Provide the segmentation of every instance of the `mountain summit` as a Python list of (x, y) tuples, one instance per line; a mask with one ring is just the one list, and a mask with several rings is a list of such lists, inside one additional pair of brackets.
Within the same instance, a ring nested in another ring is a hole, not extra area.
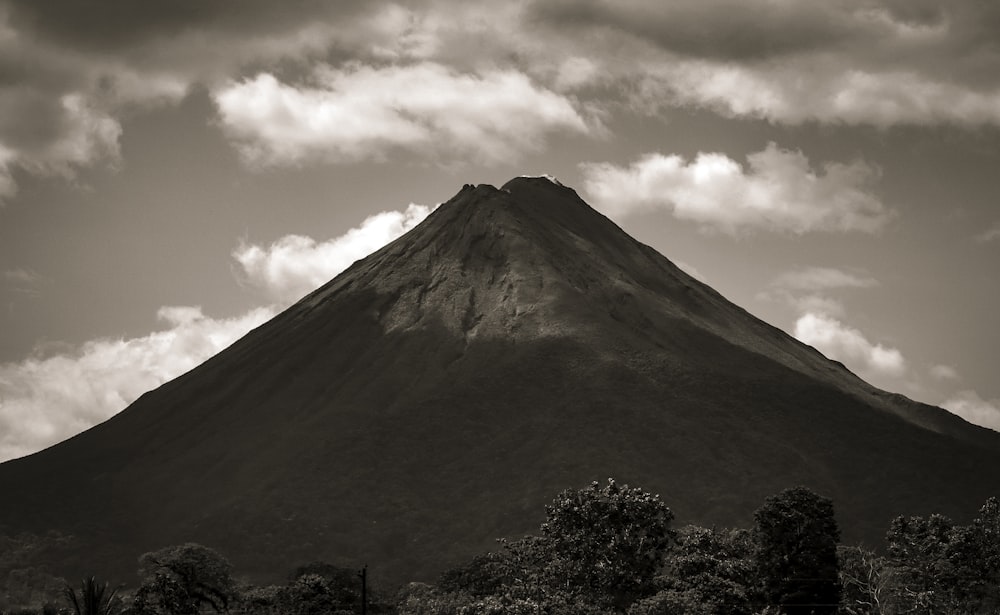
[(109, 421), (43, 452), (0, 465), (0, 492), (15, 505), (0, 507), (0, 526), (13, 531), (57, 530), (74, 537), (46, 556), (55, 573), (84, 575), (97, 557), (122, 579), (133, 572), (136, 555), (168, 544), (195, 541), (217, 548), (242, 570), (273, 578), (306, 561), (365, 562), (391, 580), (425, 579), (491, 546), (495, 537), (520, 535), (537, 527), (553, 494), (611, 476), (659, 493), (683, 523), (747, 524), (764, 497), (800, 483), (834, 499), (846, 541), (878, 541), (893, 515), (939, 512), (962, 518), (1000, 490), (993, 468), (1000, 466), (1000, 436), (941, 410), (878, 390), (822, 354), (748, 314), (592, 209), (572, 190), (547, 177), (519, 177), (498, 188), (467, 185), (412, 231), (361, 261), (199, 367), (145, 395)]

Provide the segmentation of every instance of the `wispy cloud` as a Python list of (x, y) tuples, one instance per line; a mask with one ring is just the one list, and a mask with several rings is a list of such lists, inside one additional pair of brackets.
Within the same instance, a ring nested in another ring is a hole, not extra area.
[(266, 293), (269, 298), (282, 304), (287, 304), (301, 297), (329, 280), (352, 264), (395, 239), (419, 224), (435, 207), (411, 204), (403, 211), (387, 211), (368, 217), (358, 226), (335, 238), (323, 241), (299, 235), (284, 236), (265, 248), (254, 244), (243, 244), (232, 253), (242, 270), (241, 279)]
[(43, 287), (47, 281), (42, 275), (30, 268), (20, 267), (16, 267), (4, 271), (2, 277), (6, 287), (16, 293), (29, 296), (39, 296)]
[(961, 379), (959, 372), (952, 366), (941, 364), (937, 364), (930, 367), (928, 371), (932, 378), (939, 381), (944, 381), (953, 382)]
[(525, 74), (512, 70), (489, 70), (474, 74), (457, 72), (434, 62), (413, 65), (381, 67), (356, 65), (340, 68), (327, 66), (317, 70), (313, 85), (291, 85), (265, 73), (248, 80), (232, 83), (214, 94), (223, 125), (248, 162), (261, 165), (284, 165), (315, 161), (337, 162), (382, 159), (397, 151), (416, 151), (453, 162), (470, 156), (485, 162), (509, 161), (523, 153), (540, 148), (546, 136), (553, 132), (590, 133), (593, 126), (568, 98), (532, 82)]
[(865, 274), (849, 272), (841, 269), (829, 267), (801, 267), (781, 274), (774, 279), (770, 286), (782, 289), (800, 291), (816, 291), (845, 288), (871, 288), (879, 285), (878, 281), (870, 276)]
[(9, 282), (20, 285), (32, 285), (38, 283), (42, 278), (38, 273), (30, 269), (24, 268), (16, 268), (3, 271), (3, 278)]
[(801, 234), (809, 232), (878, 232), (893, 215), (872, 190), (880, 172), (860, 160), (845, 164), (828, 161), (817, 173), (802, 152), (781, 149), (770, 142), (764, 150), (748, 155), (746, 167), (721, 153), (701, 153), (691, 162), (678, 155), (648, 154), (625, 168), (607, 162), (581, 164), (585, 190), (599, 208), (611, 214), (626, 214), (633, 211), (663, 209), (671, 212), (675, 217), (696, 222), (701, 228), (735, 235), (743, 232), (768, 231)]
[(974, 237), (975, 241), (982, 243), (986, 243), (998, 240), (1000, 240), (1000, 221), (986, 230), (978, 234)]

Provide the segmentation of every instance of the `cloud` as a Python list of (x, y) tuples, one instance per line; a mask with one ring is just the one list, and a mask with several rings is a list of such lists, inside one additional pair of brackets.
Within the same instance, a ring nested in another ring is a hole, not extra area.
[(546, 135), (553, 132), (590, 133), (592, 128), (570, 99), (537, 85), (523, 74), (512, 70), (491, 70), (475, 74), (459, 73), (440, 64), (422, 63), (416, 65), (377, 67), (354, 64), (344, 68), (324, 67), (316, 71), (315, 84), (298, 86), (283, 83), (269, 73), (261, 73), (254, 78), (229, 84), (214, 94), (223, 127), (249, 163), (264, 165), (293, 165), (308, 161), (345, 162), (383, 158), (398, 150), (416, 151), (455, 161), (471, 156), (486, 162), (505, 162), (524, 152), (540, 149)]
[(819, 174), (812, 169), (807, 158), (800, 152), (780, 149), (772, 141), (761, 151), (748, 155), (746, 168), (722, 153), (700, 153), (690, 162), (678, 155), (648, 154), (625, 168), (608, 163), (586, 163), (581, 165), (585, 189), (598, 207), (611, 214), (625, 214), (638, 210), (667, 209), (677, 218), (694, 221), (703, 229), (733, 234), (761, 230), (799, 234), (810, 232), (878, 232), (893, 215), (871, 190), (879, 174), (878, 170), (859, 160), (846, 164), (830, 162), (824, 164)]
[(328, 281), (359, 259), (365, 257), (416, 226), (436, 207), (411, 204), (403, 211), (387, 211), (366, 218), (360, 225), (335, 238), (320, 242), (312, 238), (298, 235), (284, 236), (267, 247), (255, 245), (241, 245), (232, 255), (242, 269), (242, 277), (245, 282), (264, 291), (271, 299), (283, 304), (289, 304)]
[(851, 273), (840, 269), (828, 267), (801, 267), (794, 270), (783, 273), (776, 277), (770, 285), (784, 289), (802, 291), (815, 291), (844, 288), (869, 288), (878, 286), (879, 282), (870, 276)]
[[(242, 281), (262, 290), (274, 304), (255, 308), (240, 316), (228, 318), (208, 318), (198, 306), (164, 306), (156, 314), (166, 329), (130, 339), (97, 339), (46, 357), (37, 357), (0, 365), (0, 461), (29, 454), (69, 437), (111, 417), (146, 392), (194, 368), (276, 314), (281, 309), (332, 278), (352, 264), (413, 228), (437, 207), (410, 204), (404, 211), (387, 211), (368, 217), (358, 226), (337, 237), (324, 241), (296, 235), (283, 237), (266, 248), (254, 245), (241, 245), (232, 255), (241, 269)], [(2, 278), (13, 283), (36, 283), (42, 277), (27, 268), (5, 270)]]
[[(120, 123), (92, 105), (79, 93), (64, 94), (56, 104), (37, 100), (38, 92), (11, 93), (8, 88), (0, 87), (0, 119), (0, 147), (0, 204), (14, 196), (18, 190), (12, 173), (16, 167), (38, 176), (60, 176), (67, 179), (74, 179), (79, 168), (101, 162), (115, 164), (119, 159)], [(33, 126), (43, 125), (39, 130), (33, 130)]]
[(338, 44), (355, 51), (378, 40), (372, 28), (364, 28), (365, 14), (381, 3), (300, 1), (293, 7), (258, 1), (205, 3), (188, 0), (149, 3), (141, 9), (130, 3), (116, 2), (113, 10), (99, 11), (72, 1), (33, 2), (0, 0), (0, 203), (16, 195), (15, 169), (36, 175), (72, 179), (82, 168), (118, 163), (122, 116), (139, 110), (180, 101), (196, 83), (211, 88), (242, 74), (250, 65), (259, 68), (276, 64), (295, 68), (328, 54)]
[(858, 368), (864, 373), (880, 376), (900, 377), (906, 372), (906, 364), (902, 354), (896, 349), (872, 343), (859, 331), (846, 325), (839, 320), (825, 314), (807, 313), (798, 318), (795, 324), (793, 335), (802, 342), (812, 345), (828, 356)]
[(985, 231), (975, 236), (975, 241), (979, 243), (988, 243), (1000, 239), (1000, 221)]
[(4, 279), (15, 284), (24, 285), (32, 285), (41, 280), (41, 276), (37, 273), (30, 269), (22, 268), (14, 268), (3, 272)]
[(984, 400), (974, 391), (966, 390), (957, 393), (939, 405), (940, 406), (972, 423), (995, 430), (1000, 431), (1000, 399)]
[(0, 364), (0, 461), (31, 453), (56, 443), (107, 419), (124, 408), (143, 393), (191, 369), (229, 345), (250, 330), (274, 315), (272, 308), (258, 308), (238, 317), (225, 319), (207, 318), (198, 307), (164, 307), (157, 314), (168, 328), (144, 336), (127, 339), (104, 339), (87, 342), (75, 350), (41, 358), (30, 358), (19, 362)]
[(935, 379), (941, 381), (953, 381), (960, 380), (960, 376), (957, 370), (950, 366), (942, 364), (933, 365), (929, 370), (930, 375)]
[(840, 361), (869, 381), (890, 385), (907, 372), (906, 362), (900, 350), (871, 342), (861, 331), (844, 323), (846, 309), (840, 301), (825, 295), (825, 291), (877, 287), (880, 282), (863, 272), (851, 272), (831, 267), (804, 266), (777, 275), (768, 285), (768, 290), (757, 295), (759, 299), (783, 302), (793, 307), (798, 314), (791, 334), (804, 343), (814, 346), (829, 357)]
[(29, 268), (18, 267), (4, 271), (2, 275), (6, 287), (16, 293), (27, 296), (35, 297), (40, 296), (42, 286), (48, 282), (44, 277), (33, 270)]
[[(319, 156), (324, 160), (377, 159), (399, 149), (454, 161), (470, 155), (489, 163), (541, 147), (552, 132), (595, 133), (597, 109), (658, 114), (668, 107), (693, 106), (726, 115), (786, 123), (1000, 125), (1000, 51), (993, 42), (1000, 23), (1000, 5), (976, 0), (848, 0), (832, 3), (679, 0), (662, 6), (639, 0), (532, 0), (484, 5), (447, 0), (420, 0), (410, 3), (307, 0), (284, 6), (262, 0), (203, 2), (114, 3), (113, 10), (100, 12), (72, 0), (0, 0), (0, 200), (16, 197), (16, 171), (71, 178), (83, 168), (118, 162), (122, 117), (138, 108), (178, 102), (198, 83), (218, 95), (233, 94), (221, 119), (244, 154), (260, 163), (287, 164)], [(360, 119), (356, 126), (318, 121), (315, 137), (302, 129), (311, 125), (293, 114), (307, 109)], [(501, 97), (495, 106), (473, 97), (477, 107), (450, 123), (442, 119), (456, 110), (455, 96)], [(508, 114), (511, 135), (487, 121), (491, 109)], [(417, 100), (390, 89), (378, 97), (364, 87), (413, 87)], [(251, 126), (253, 119), (275, 120), (275, 127)], [(429, 95), (435, 91), (448, 93), (440, 102)], [(443, 145), (446, 139), (457, 143), (457, 153)]]
[(617, 80), (635, 108), (656, 114), (662, 107), (691, 106), (711, 109), (726, 116), (759, 118), (787, 124), (810, 122), (865, 124), (878, 126), (951, 124), (971, 127), (1000, 124), (1000, 50), (992, 44), (1000, 19), (1000, 8), (992, 3), (964, 0), (945, 3), (897, 0), (849, 0), (833, 3), (775, 2), (764, 0), (705, 2), (681, 0), (662, 6), (640, 0), (544, 0), (531, 3), (530, 17), (563, 41), (564, 52), (604, 59), (603, 72)]

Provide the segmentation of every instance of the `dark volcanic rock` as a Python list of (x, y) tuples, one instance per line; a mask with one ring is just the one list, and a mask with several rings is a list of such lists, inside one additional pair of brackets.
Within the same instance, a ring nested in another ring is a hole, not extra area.
[(962, 519), (999, 491), (1000, 437), (943, 411), (870, 387), (843, 367), (737, 307), (590, 208), (571, 190), (542, 178), (516, 178), (502, 188), (467, 186), (410, 233), (368, 257), (201, 366), (143, 396), (115, 418), (49, 450), (0, 465), (0, 525), (12, 531), (57, 529), (75, 537), (49, 564), (70, 579), (93, 573), (127, 579), (140, 552), (191, 540), (217, 548), (245, 573), (272, 579), (309, 560), (368, 564), (379, 579), (394, 581), (424, 579), (493, 545), (494, 538), (536, 531), (546, 504), (560, 490), (611, 477), (660, 493), (682, 522), (746, 524), (766, 496), (800, 483), (834, 499), (845, 540), (877, 543), (893, 515), (941, 512)]

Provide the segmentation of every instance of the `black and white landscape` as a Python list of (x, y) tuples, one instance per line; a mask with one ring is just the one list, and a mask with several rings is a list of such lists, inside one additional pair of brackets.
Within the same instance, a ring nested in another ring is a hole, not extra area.
[[(534, 1), (478, 5), (456, 2), (39, 2), (0, 0), (0, 561), (0, 610), (62, 608), (90, 613), (289, 612), (490, 612), (811, 612), (994, 612), (1000, 608), (1000, 510), (1000, 391), (996, 377), (1000, 306), (1000, 51), (995, 43), (1000, 11), (987, 3), (856, 0), (842, 2)], [(196, 591), (178, 567), (193, 562), (207, 585)], [(367, 563), (373, 592), (362, 602), (356, 572)]]

